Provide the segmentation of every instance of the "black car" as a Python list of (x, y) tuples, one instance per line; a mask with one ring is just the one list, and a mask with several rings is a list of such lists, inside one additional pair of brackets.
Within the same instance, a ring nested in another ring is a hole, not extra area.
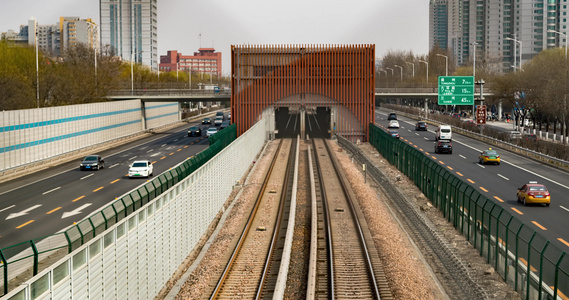
[(201, 136), (202, 134), (200, 128), (196, 126), (192, 127), (190, 127), (188, 131), (188, 137), (195, 136)]
[(205, 118), (202, 120), (202, 124), (211, 124), (211, 119), (209, 118)]
[(393, 137), (397, 139), (401, 138), (400, 137), (399, 134), (397, 130), (389, 130), (388, 133)]
[(81, 171), (86, 170), (98, 170), (104, 168), (104, 160), (101, 156), (97, 155), (90, 155), (86, 157), (81, 161), (80, 165), (80, 169)]
[(440, 140), (436, 142), (435, 143), (435, 153), (447, 153), (452, 154), (452, 145), (450, 141), (448, 140)]
[(391, 120), (397, 120), (397, 116), (396, 113), (393, 112), (389, 114), (387, 119), (388, 121)]
[(227, 120), (225, 121), (223, 121), (220, 126), (219, 130), (221, 130), (229, 126), (230, 126), (230, 122)]
[(416, 123), (416, 131), (422, 131), (420, 130), (427, 131), (427, 127), (428, 127), (427, 123), (423, 121), (420, 121)]

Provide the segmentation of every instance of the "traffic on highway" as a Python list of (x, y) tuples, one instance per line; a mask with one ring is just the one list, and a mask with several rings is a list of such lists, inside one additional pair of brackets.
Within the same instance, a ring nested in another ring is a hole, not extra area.
[[(188, 137), (188, 128), (197, 126), (204, 130), (209, 126), (201, 126), (201, 119), (199, 123), (180, 126), (107, 150), (87, 154), (82, 158), (55, 166), (33, 174), (4, 183), (0, 187), (0, 218), (2, 222), (0, 229), (0, 249), (33, 239), (38, 239), (55, 233), (81, 220), (127, 192), (144, 183), (149, 176), (158, 175), (208, 147), (208, 138), (204, 135)], [(146, 166), (139, 167), (145, 162)]]
[[(565, 171), (552, 167), (515, 153), (500, 149), (469, 137), (456, 134), (452, 135), (452, 151), (440, 151), (439, 142), (449, 140), (439, 139), (433, 130), (421, 131), (416, 130), (418, 121), (398, 115), (397, 119), (400, 126), (398, 132), (400, 140), (414, 147), (455, 174), (487, 197), (508, 210), (520, 220), (533, 228), (561, 249), (569, 250), (569, 234), (566, 229), (569, 225), (569, 200), (563, 197), (568, 191), (569, 174)], [(393, 119), (392, 115), (388, 111), (376, 110), (376, 124), (384, 130), (388, 131), (389, 122), (388, 115)]]

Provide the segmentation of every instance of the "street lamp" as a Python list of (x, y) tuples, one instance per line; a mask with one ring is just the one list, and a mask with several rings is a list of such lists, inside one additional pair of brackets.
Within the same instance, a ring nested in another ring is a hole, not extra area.
[(426, 65), (426, 79), (428, 85), (428, 72), (429, 74), (428, 69), (428, 63), (427, 61), (419, 60), (420, 63), (425, 63)]
[(386, 68), (386, 69), (391, 70), (392, 76), (393, 78), (394, 74), (394, 69), (387, 67)]
[(35, 22), (35, 44), (36, 68), (36, 91), (37, 105), (38, 109), (40, 106), (39, 101), (40, 103), (39, 96), (39, 67), (38, 40), (38, 28), (37, 21), (33, 21)]
[(476, 45), (478, 45), (478, 43), (477, 42), (473, 42), (469, 44), (473, 45), (474, 50), (473, 51), (473, 77), (475, 81), (475, 76), (476, 60)]
[(412, 76), (414, 79), (414, 63), (406, 62), (406, 64), (408, 64), (412, 66)]
[(402, 67), (398, 65), (394, 65), (394, 67), (396, 67), (400, 68), (401, 76), (401, 82), (403, 78), (402, 70), (403, 68)]
[(563, 119), (563, 123), (565, 130), (566, 128), (565, 119), (565, 115), (567, 108), (567, 35), (568, 34), (557, 31), (548, 28), (547, 32), (555, 33), (559, 35), (563, 35), (565, 38), (565, 82), (564, 101)]
[[(520, 44), (519, 55), (519, 67), (518, 69), (522, 70), (522, 41), (520, 41), (515, 38), (515, 34), (514, 33), (514, 38), (505, 37), (506, 40), (510, 40)], [(517, 67), (516, 58), (517, 46), (517, 44), (514, 44), (514, 69), (518, 68)], [(549, 30), (548, 31), (549, 33)]]
[(131, 93), (133, 96), (134, 84), (134, 67), (133, 69), (134, 61), (134, 55), (137, 54), (142, 53), (142, 51), (138, 51), (140, 52), (132, 52), (131, 55)]
[(448, 76), (448, 56), (447, 56), (440, 54), (436, 54), (436, 56), (444, 57), (445, 59), (445, 63), (446, 67), (445, 76)]

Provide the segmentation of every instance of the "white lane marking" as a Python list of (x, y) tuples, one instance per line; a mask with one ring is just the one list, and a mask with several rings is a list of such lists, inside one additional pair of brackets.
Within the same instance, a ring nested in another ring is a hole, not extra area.
[(466, 159), (466, 157), (462, 155), (458, 155), (464, 159)]
[(86, 176), (85, 176), (79, 179), (81, 180), (85, 179), (89, 177), (94, 176), (94, 173), (91, 174)]
[(414, 133), (418, 136), (420, 135), (418, 133)]
[(425, 140), (430, 140), (426, 137), (424, 137)]
[(151, 149), (146, 152), (147, 153), (149, 153), (153, 151), (153, 149)]
[(563, 206), (560, 206), (561, 208), (569, 212), (569, 209)]
[(130, 154), (126, 153), (128, 154), (121, 155), (120, 157), (126, 157)]
[(127, 160), (131, 160), (137, 158), (137, 156), (134, 156), (130, 158)]
[(12, 205), (10, 206), (0, 210), (0, 212), (7, 210), (13, 207), (15, 207), (15, 205)]
[(510, 179), (500, 174), (496, 174), (499, 176), (505, 179), (505, 180), (509, 180)]
[[(529, 170), (509, 162), (502, 159), (501, 158), (501, 163), (505, 163), (524, 171), (528, 172), (528, 173), (548, 181), (552, 183), (556, 184), (569, 190), (569, 186), (563, 184), (553, 180), (541, 175)], [(471, 146), (459, 141), (455, 140), (456, 143), (462, 144), (462, 145), (478, 152), (482, 152), (482, 150), (477, 149)]]
[(57, 187), (55, 188), (50, 190), (43, 193), (41, 194), (43, 195), (47, 194), (56, 190), (60, 189), (62, 187)]
[(176, 139), (172, 142), (174, 142), (178, 141), (178, 139)]
[(79, 214), (83, 213), (81, 211), (87, 207), (93, 204), (89, 203), (87, 203), (72, 211), (68, 212), (64, 212), (62, 216), (62, 219), (65, 218), (78, 214)]
[(150, 157), (158, 156), (162, 154), (159, 152), (157, 153), (151, 154)]
[(143, 150), (149, 147), (147, 146), (143, 146), (145, 147), (141, 147), (140, 150)]
[(485, 168), (483, 165), (477, 164), (476, 165), (482, 168)]
[(22, 211), (17, 213), (13, 213), (9, 215), (6, 219), (6, 220), (22, 216), (28, 214), (28, 212), (32, 210), (42, 206), (43, 205), (40, 204), (33, 206)]
[(112, 168), (119, 165), (118, 162), (117, 164), (112, 165), (108, 168)]
[(410, 132), (412, 131), (408, 129), (409, 133)]
[(167, 145), (168, 144), (165, 144), (161, 145), (161, 147), (163, 147)]

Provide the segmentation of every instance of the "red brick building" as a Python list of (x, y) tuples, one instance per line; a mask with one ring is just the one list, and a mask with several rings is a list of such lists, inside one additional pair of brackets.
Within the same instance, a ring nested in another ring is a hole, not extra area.
[(193, 73), (198, 73), (213, 74), (219, 77), (222, 75), (222, 52), (215, 52), (215, 48), (200, 48), (192, 55), (183, 55), (176, 50), (167, 51), (167, 55), (163, 56), (160, 56), (159, 70), (163, 72), (177, 71), (177, 70), (186, 72), (191, 69)]

